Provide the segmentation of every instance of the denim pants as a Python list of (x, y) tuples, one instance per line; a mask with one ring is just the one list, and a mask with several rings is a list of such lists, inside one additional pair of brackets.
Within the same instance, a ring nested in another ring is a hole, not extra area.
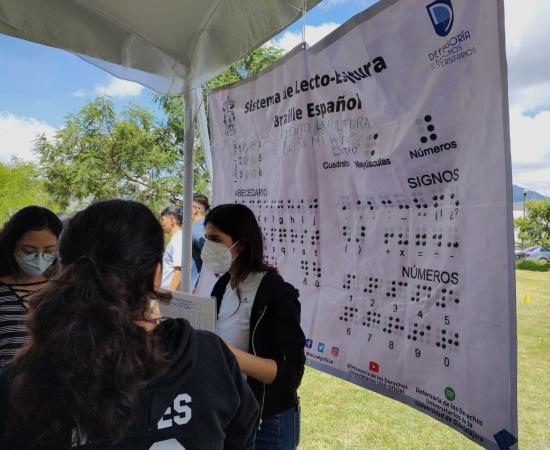
[(299, 407), (293, 407), (287, 410), (263, 420), (260, 428), (256, 433), (255, 450), (291, 450), (296, 449), (299, 443), (300, 435), (300, 416)]

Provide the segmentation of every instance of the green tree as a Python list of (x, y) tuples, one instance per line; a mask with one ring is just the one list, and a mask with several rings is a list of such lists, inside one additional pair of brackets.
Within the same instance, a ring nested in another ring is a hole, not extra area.
[[(153, 100), (160, 106), (164, 113), (165, 119), (161, 122), (167, 136), (171, 143), (180, 150), (181, 159), (183, 159), (184, 137), (184, 104), (181, 97), (177, 96), (165, 96), (153, 95)], [(199, 192), (208, 195), (210, 192), (210, 177), (203, 150), (197, 131), (195, 131), (195, 138), (193, 159), (194, 173), (194, 181), (193, 179), (194, 192)], [(181, 186), (181, 180), (178, 180)], [(180, 196), (182, 191), (180, 187)]]
[(7, 164), (0, 163), (0, 227), (18, 210), (26, 206), (33, 205), (39, 205), (50, 209), (57, 213), (59, 206), (50, 196), (46, 191), (45, 187), (45, 183), (35, 165), (14, 158)]
[(237, 62), (233, 64), (223, 73), (207, 83), (207, 89), (216, 89), (236, 82), (255, 75), (278, 60), (282, 55), (282, 49), (268, 46), (269, 47), (261, 47), (255, 50)]
[[(84, 106), (81, 110), (66, 117), (64, 126), (49, 140), (43, 135), (38, 137), (35, 144), (35, 150), (39, 157), (40, 169), (46, 180), (46, 191), (63, 207), (67, 207), (72, 200), (86, 201), (116, 197), (136, 199), (156, 209), (168, 202), (177, 203), (181, 201), (183, 189), (184, 107), (181, 96), (153, 96), (153, 100), (160, 106), (164, 116), (158, 118), (152, 112), (133, 104), (119, 114), (115, 111), (113, 103), (108, 97), (100, 97)], [(255, 74), (281, 57), (281, 50), (269, 47), (261, 47), (231, 66), (221, 75), (207, 84), (203, 92), (206, 100), (206, 89), (221, 87)], [(194, 191), (208, 194), (210, 190), (210, 180), (203, 150), (197, 137), (194, 144)]]
[(182, 164), (181, 151), (175, 143), (169, 130), (159, 124), (152, 112), (134, 104), (126, 110), (117, 115), (111, 100), (106, 97), (100, 97), (86, 105), (78, 113), (67, 116), (64, 127), (58, 130), (53, 139), (49, 140), (43, 135), (36, 140), (35, 150), (39, 156), (41, 170), (47, 180), (47, 191), (65, 208), (71, 200), (105, 199), (114, 197), (135, 199), (155, 207), (167, 201), (175, 202), (182, 191)]
[(526, 206), (527, 213), (525, 218), (519, 218), (515, 219), (515, 224), (519, 231), (519, 238), (523, 241), (528, 242), (532, 244), (550, 246), (550, 200), (528, 200)]

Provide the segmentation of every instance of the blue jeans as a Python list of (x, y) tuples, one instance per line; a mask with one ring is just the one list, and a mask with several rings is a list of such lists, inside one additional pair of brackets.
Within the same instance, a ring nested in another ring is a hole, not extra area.
[(255, 450), (292, 450), (297, 448), (300, 440), (300, 416), (299, 407), (293, 407), (287, 410), (263, 420), (261, 424), (261, 428), (256, 432)]

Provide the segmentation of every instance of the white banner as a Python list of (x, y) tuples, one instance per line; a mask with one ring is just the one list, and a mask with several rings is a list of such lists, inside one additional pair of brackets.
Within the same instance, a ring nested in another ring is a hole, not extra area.
[(515, 448), (517, 434), (515, 301), (511, 209), (511, 178), (502, 0), (387, 0), (355, 17), (311, 49), (298, 48), (259, 77), (210, 94), (209, 104), (214, 174), (214, 203), (241, 202), (254, 210), (264, 233), (269, 261), (277, 266), (286, 279), (300, 289), (308, 363), (317, 368), (410, 405), (456, 429), (486, 448)]

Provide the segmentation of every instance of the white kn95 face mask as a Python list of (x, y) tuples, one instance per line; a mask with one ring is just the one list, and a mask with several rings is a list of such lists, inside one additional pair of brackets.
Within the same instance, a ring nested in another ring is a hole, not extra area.
[(201, 259), (208, 270), (216, 274), (223, 274), (229, 271), (234, 258), (232, 256), (230, 251), (234, 246), (238, 244), (238, 241), (228, 248), (223, 244), (219, 242), (215, 242), (207, 239), (201, 251)]

